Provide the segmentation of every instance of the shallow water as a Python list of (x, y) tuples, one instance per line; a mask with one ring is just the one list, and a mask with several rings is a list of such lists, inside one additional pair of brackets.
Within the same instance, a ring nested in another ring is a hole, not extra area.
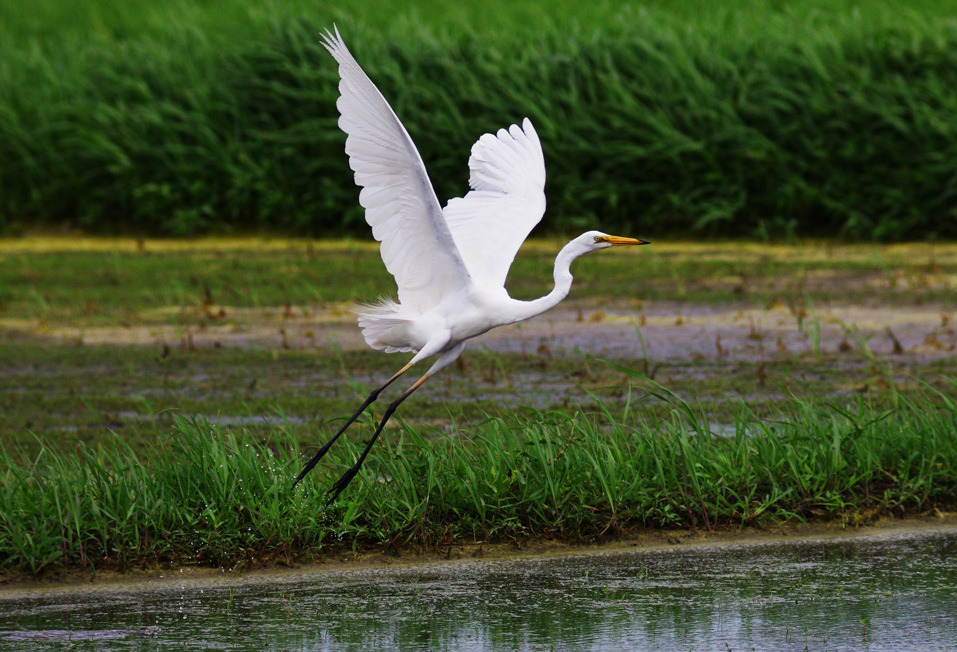
[(231, 585), (161, 584), (159, 589), (90, 591), (81, 593), (0, 594), (0, 648), (107, 650), (174, 648), (180, 649), (435, 650), (481, 650), (784, 649), (925, 650), (957, 649), (957, 529), (787, 543), (687, 547), (501, 561), (456, 562), (410, 567), (306, 574)]

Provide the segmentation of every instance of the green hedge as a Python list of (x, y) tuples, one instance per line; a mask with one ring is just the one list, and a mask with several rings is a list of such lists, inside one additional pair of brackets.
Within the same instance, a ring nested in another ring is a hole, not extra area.
[[(345, 40), (399, 113), (419, 147), (442, 201), (466, 191), (468, 149), (481, 133), (530, 117), (539, 131), (547, 156), (549, 209), (543, 229), (570, 232), (588, 225), (637, 235), (750, 236), (824, 235), (883, 240), (957, 238), (957, 20), (884, 9), (865, 20), (852, 11), (796, 19), (786, 11), (768, 13), (759, 22), (731, 9), (711, 27), (668, 19), (660, 13), (624, 12), (600, 29), (576, 28), (570, 19), (513, 25), (494, 34), (434, 29), (404, 21), (385, 37), (358, 21), (339, 21)], [(270, 35), (225, 47), (195, 31), (177, 28), (64, 53), (47, 47), (6, 55), (0, 70), (0, 232), (69, 223), (90, 231), (172, 235), (263, 229), (318, 235), (367, 234), (336, 122), (336, 71), (317, 36), (328, 23), (293, 17), (271, 26)]]

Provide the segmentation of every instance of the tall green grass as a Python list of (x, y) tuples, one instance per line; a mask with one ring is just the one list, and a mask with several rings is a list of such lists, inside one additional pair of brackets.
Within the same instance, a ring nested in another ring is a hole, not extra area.
[(298, 492), (289, 487), (304, 458), (293, 447), (273, 449), (254, 441), (249, 435), (199, 421), (180, 420), (168, 439), (140, 460), (118, 439), (93, 449), (81, 448), (70, 454), (45, 451), (25, 462), (10, 451), (0, 452), (0, 568), (36, 574), (53, 567), (128, 567), (189, 563), (225, 565), (308, 558), (320, 552), (364, 545), (399, 546), (410, 543), (435, 547), (478, 541), (520, 540), (537, 536), (556, 536), (575, 541), (621, 536), (642, 528), (681, 527), (712, 529), (807, 517), (867, 518), (875, 514), (918, 512), (957, 503), (957, 406), (945, 395), (923, 404), (903, 403), (897, 411), (879, 413), (863, 404), (824, 407), (796, 400), (775, 420), (758, 421), (743, 409), (737, 421), (721, 430), (660, 386), (651, 393), (672, 404), (671, 418), (653, 419), (631, 407), (617, 414), (527, 413), (509, 420), (491, 419), (467, 429), (429, 438), (407, 425), (385, 437), (357, 478), (333, 508), (323, 508), (329, 483), (358, 455), (363, 442), (343, 442)]
[(42, 28), (14, 9), (0, 68), (0, 229), (14, 231), (67, 222), (90, 230), (174, 234), (266, 228), (307, 233), (366, 232), (335, 120), (336, 72), (332, 61), (317, 40), (334, 17), (354, 53), (393, 104), (421, 149), (441, 200), (466, 191), (468, 149), (478, 135), (530, 116), (542, 137), (549, 172), (547, 228), (561, 232), (590, 225), (647, 235), (666, 232), (732, 235), (826, 234), (882, 240), (957, 236), (957, 95), (957, 23), (952, 2), (932, 3), (713, 3), (696, 12), (691, 3), (604, 5), (580, 21), (542, 5), (505, 10), (501, 21), (490, 20), (494, 7), (390, 12), (375, 2), (335, 15), (305, 0), (256, 8), (237, 2), (151, 12), (100, 0), (104, 18), (43, 3), (51, 23), (92, 24), (94, 31)]

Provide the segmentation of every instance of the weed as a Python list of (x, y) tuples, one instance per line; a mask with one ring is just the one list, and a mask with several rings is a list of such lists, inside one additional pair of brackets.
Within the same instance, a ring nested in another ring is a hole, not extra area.
[[(785, 238), (819, 234), (877, 240), (955, 236), (954, 115), (957, 111), (957, 52), (952, 2), (813, 2), (661, 3), (553, 3), (525, 11), (503, 1), (414, 11), (422, 3), (370, 1), (335, 14), (303, 0), (256, 12), (236, 0), (213, 3), (125, 3), (122, 13), (108, 0), (84, 3), (37, 0), (28, 12), (6, 2), (0, 8), (0, 227), (12, 233), (67, 222), (92, 231), (174, 235), (270, 228), (299, 233), (366, 233), (336, 122), (335, 67), (315, 36), (336, 20), (359, 60), (394, 105), (420, 148), (442, 200), (464, 192), (467, 152), (477, 136), (531, 116), (542, 139), (549, 171), (549, 217), (545, 227), (555, 232), (579, 231), (585, 225), (638, 234), (687, 233)], [(480, 29), (490, 15), (496, 15), (496, 30)]]
[(875, 411), (862, 401), (844, 407), (793, 400), (775, 420), (755, 420), (742, 410), (732, 436), (712, 436), (706, 418), (664, 386), (644, 378), (649, 393), (672, 409), (671, 418), (661, 419), (636, 410), (633, 420), (608, 424), (589, 413), (530, 412), (523, 416), (489, 419), (451, 437), (428, 436), (406, 424), (367, 461), (363, 474), (333, 509), (324, 509), (325, 489), (338, 468), (351, 463), (363, 443), (345, 442), (301, 492), (288, 489), (301, 461), (295, 443), (286, 437), (278, 448), (261, 444), (246, 431), (213, 425), (202, 419), (176, 419), (169, 438), (140, 459), (119, 437), (64, 453), (45, 448), (27, 462), (10, 449), (0, 450), (0, 566), (36, 574), (54, 565), (133, 567), (164, 562), (227, 565), (314, 554), (329, 547), (417, 543), (428, 547), (472, 540), (478, 527), (485, 541), (551, 534), (578, 541), (620, 535), (636, 527), (717, 527), (823, 515), (843, 517), (863, 511), (865, 503), (878, 512), (922, 511), (953, 504), (957, 496), (957, 445), (953, 437), (957, 413), (938, 403), (934, 409), (905, 400), (897, 410)]

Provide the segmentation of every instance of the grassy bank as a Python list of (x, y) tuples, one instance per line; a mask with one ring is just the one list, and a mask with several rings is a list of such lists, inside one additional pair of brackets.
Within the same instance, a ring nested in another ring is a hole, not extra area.
[(461, 543), (555, 536), (574, 541), (594, 541), (647, 528), (689, 527), (708, 530), (804, 518), (844, 518), (860, 524), (877, 515), (912, 513), (953, 506), (957, 500), (957, 410), (952, 400), (936, 393), (919, 403), (905, 402), (895, 411), (876, 411), (861, 403), (821, 406), (795, 399), (775, 419), (757, 420), (742, 407), (734, 424), (719, 428), (662, 388), (651, 383), (643, 400), (663, 399), (671, 410), (668, 418), (648, 418), (639, 408), (604, 414), (533, 413), (510, 419), (491, 419), (467, 431), (423, 432), (409, 426), (383, 442), (369, 459), (361, 475), (333, 507), (324, 509), (325, 488), (358, 454), (361, 443), (344, 443), (321, 465), (301, 490), (290, 492), (290, 483), (303, 459), (293, 444), (266, 446), (242, 430), (211, 426), (203, 421), (180, 420), (168, 437), (140, 460), (119, 438), (66, 453), (46, 449), (27, 461), (9, 449), (0, 453), (0, 569), (36, 573), (59, 567), (138, 567), (191, 563), (228, 566), (305, 559), (344, 547), (417, 545), (441, 549)]
[(957, 23), (954, 2), (715, 3), (701, 10), (698, 3), (600, 4), (589, 10), (495, 2), (461, 9), (388, 7), (372, 2), (336, 16), (309, 2), (276, 3), (261, 9), (234, 2), (146, 9), (153, 4), (99, 1), (92, 10), (68, 3), (43, 3), (36, 14), (5, 6), (0, 85), (0, 228), (13, 232), (66, 222), (92, 231), (181, 234), (267, 228), (306, 233), (366, 232), (335, 120), (335, 68), (316, 37), (335, 18), (358, 58), (394, 104), (421, 149), (442, 200), (465, 192), (467, 150), (478, 135), (529, 115), (541, 134), (549, 169), (547, 230), (570, 231), (586, 224), (651, 237), (667, 232), (754, 236), (826, 234), (881, 240), (957, 236), (957, 146), (952, 115), (957, 114)]
[[(325, 490), (353, 460), (372, 423), (359, 423), (295, 494), (288, 488), (303, 462), (369, 392), (408, 358), (369, 351), (359, 337), (347, 302), (372, 298), (392, 287), (374, 247), (355, 243), (250, 239), (175, 241), (52, 238), (0, 241), (0, 570), (23, 576), (59, 568), (124, 568), (173, 564), (252, 565), (368, 546), (392, 550), (407, 544), (440, 550), (471, 541), (525, 541), (539, 536), (592, 542), (649, 528), (721, 529), (793, 519), (847, 518), (850, 522), (955, 505), (953, 286), (957, 264), (955, 245), (850, 245), (662, 244), (592, 257), (576, 263), (573, 294), (555, 313), (477, 340), (457, 365), (425, 385), (403, 408), (338, 506), (323, 510)], [(556, 242), (533, 241), (521, 252), (508, 284), (513, 293), (528, 298), (547, 290)]]

